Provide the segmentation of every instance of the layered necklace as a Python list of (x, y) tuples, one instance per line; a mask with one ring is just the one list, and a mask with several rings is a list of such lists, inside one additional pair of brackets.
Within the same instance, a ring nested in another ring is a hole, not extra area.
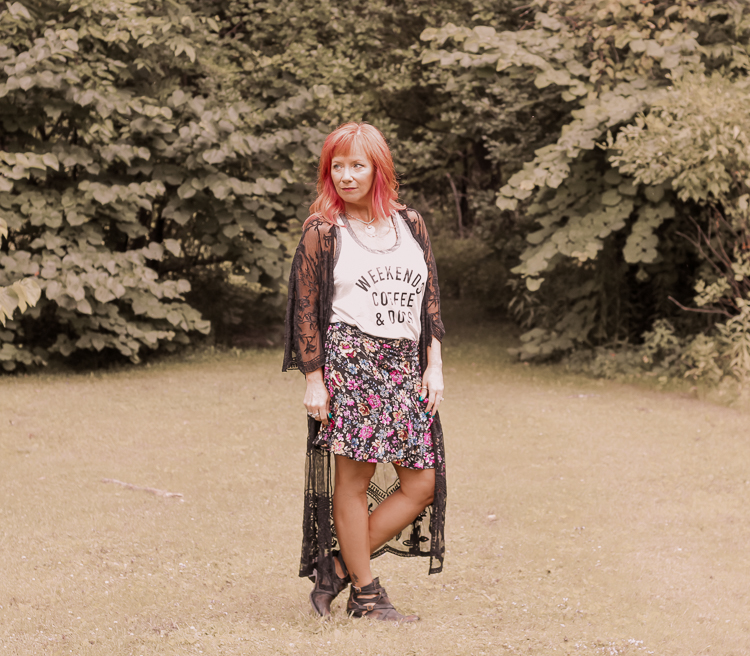
[[(375, 226), (371, 224), (373, 224), (377, 218), (377, 216), (375, 216), (368, 221), (365, 221), (348, 213), (349, 212), (344, 212), (345, 216), (351, 219), (359, 222), (364, 225), (364, 231), (367, 236), (373, 238), (379, 236), (386, 236), (384, 235), (378, 235)], [(386, 233), (390, 232), (391, 227), (390, 224)]]

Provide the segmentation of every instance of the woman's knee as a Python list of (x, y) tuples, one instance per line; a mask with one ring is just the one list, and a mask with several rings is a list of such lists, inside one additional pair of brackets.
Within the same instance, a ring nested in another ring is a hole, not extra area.
[(401, 477), (401, 490), (416, 504), (425, 507), (429, 505), (433, 502), (435, 481), (434, 470), (422, 470), (422, 471)]
[(345, 478), (343, 479), (337, 479), (334, 489), (334, 496), (360, 497), (366, 495), (369, 485), (369, 478)]
[(425, 489), (419, 498), (419, 504), (422, 508), (426, 508), (426, 507), (431, 505), (433, 501), (434, 497), (434, 489), (428, 489), (430, 490)]
[(426, 507), (432, 504), (434, 497), (434, 477), (428, 486), (426, 484), (422, 490), (422, 506)]

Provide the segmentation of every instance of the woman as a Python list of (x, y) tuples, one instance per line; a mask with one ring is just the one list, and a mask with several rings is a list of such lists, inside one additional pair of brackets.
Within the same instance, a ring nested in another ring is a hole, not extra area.
[[(300, 576), (307, 576), (316, 582), (310, 597), (315, 612), (327, 617), (332, 600), (352, 581), (346, 612), (353, 616), (395, 621), (416, 621), (418, 617), (399, 614), (370, 570), (370, 560), (386, 551), (404, 556), (430, 556), (430, 573), (441, 572), (444, 552), (443, 532), (446, 494), (443, 437), (437, 412), (443, 397), (441, 346), (444, 330), (441, 320), (436, 268), (422, 216), (397, 202), (398, 185), (390, 152), (381, 132), (369, 124), (346, 123), (327, 136), (320, 158), (317, 193), (292, 264), (286, 320), (284, 371), (297, 367), (306, 375), (307, 387), (303, 402), (308, 414), (307, 472)], [(334, 460), (335, 480), (331, 481), (331, 454)]]

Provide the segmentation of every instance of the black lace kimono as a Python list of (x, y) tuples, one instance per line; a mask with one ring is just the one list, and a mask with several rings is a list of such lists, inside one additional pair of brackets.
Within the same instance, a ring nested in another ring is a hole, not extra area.
[[(295, 368), (307, 374), (325, 365), (325, 338), (331, 315), (334, 289), (333, 273), (339, 228), (319, 219), (313, 219), (306, 225), (293, 261), (289, 284), (289, 293), (286, 313), (284, 371)], [(332, 515), (333, 476), (330, 452), (313, 446), (313, 441), (322, 424), (308, 416), (308, 429), (302, 553), (300, 567), (300, 577), (312, 577), (320, 555), (328, 555), (337, 545)], [(444, 529), (446, 498), (445, 462), (443, 436), (440, 420), (436, 413), (431, 429), (436, 467), (433, 503), (397, 536), (373, 554), (373, 558), (387, 552), (402, 556), (425, 556), (430, 558), (430, 574), (441, 572), (444, 558)], [(421, 334), (419, 342), (419, 361), (423, 373), (427, 363), (427, 348), (433, 337), (442, 342), (444, 329), (441, 319), (436, 267), (425, 225), (421, 216), (415, 210), (403, 210), (401, 214), (424, 253), (428, 269), (428, 277), (421, 314)], [(391, 493), (398, 489), (398, 478), (391, 464), (378, 464), (368, 491), (370, 512)], [(322, 567), (330, 566), (332, 559), (321, 559)], [(324, 576), (330, 576), (331, 572), (323, 571)]]

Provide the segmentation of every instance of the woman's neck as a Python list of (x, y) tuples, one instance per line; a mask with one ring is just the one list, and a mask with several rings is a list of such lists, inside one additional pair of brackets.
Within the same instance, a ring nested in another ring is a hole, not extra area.
[(368, 204), (357, 205), (359, 204), (345, 203), (345, 213), (350, 217), (358, 219), (365, 222), (369, 222), (374, 216), (372, 207)]

